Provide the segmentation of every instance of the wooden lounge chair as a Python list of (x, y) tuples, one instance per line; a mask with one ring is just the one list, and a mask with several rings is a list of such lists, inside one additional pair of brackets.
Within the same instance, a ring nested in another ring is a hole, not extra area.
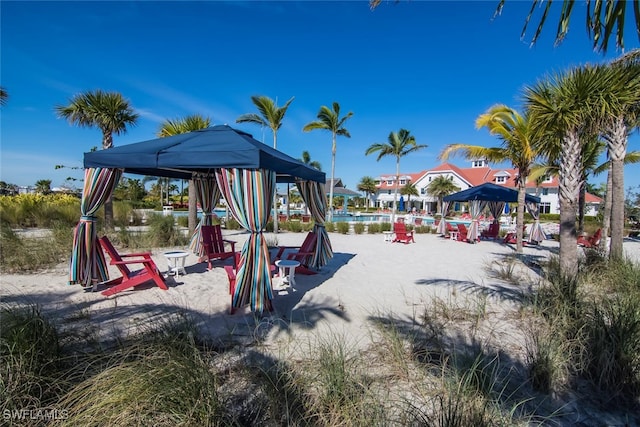
[(481, 233), (480, 237), (483, 239), (497, 239), (499, 235), (500, 228), (500, 224), (497, 222), (492, 222), (487, 230), (483, 230)]
[(592, 248), (596, 247), (600, 244), (602, 231), (600, 227), (593, 235), (588, 237), (580, 236), (578, 237), (577, 242), (578, 245), (588, 248)]
[(458, 231), (457, 240), (463, 242), (467, 242), (468, 240), (467, 239), (468, 229), (467, 229), (465, 224), (461, 223), (460, 222), (457, 226)]
[[(504, 243), (513, 244), (517, 244), (517, 236), (516, 232), (510, 232), (505, 235), (505, 237), (503, 241)], [(523, 224), (522, 228), (523, 230), (523, 245), (528, 245), (528, 243), (525, 239), (526, 224)]]
[[(311, 270), (308, 264), (311, 258), (315, 253), (317, 242), (317, 237), (316, 233), (310, 232), (307, 235), (301, 246), (298, 247), (294, 246), (280, 246), (274, 260), (274, 262), (281, 259), (295, 260), (300, 262), (300, 266), (296, 268), (295, 272), (301, 274), (315, 274), (318, 272)], [(287, 250), (293, 250), (293, 252), (286, 253)], [(285, 256), (286, 254), (286, 258), (282, 258)]]
[(458, 228), (453, 226), (450, 222), (446, 221), (445, 220), (445, 225), (446, 229), (444, 238), (451, 238), (452, 235), (455, 236), (459, 235), (458, 234)]
[(413, 235), (413, 231), (407, 231), (406, 226), (404, 222), (395, 222), (394, 225), (394, 231), (395, 237), (393, 242), (399, 242), (407, 244), (411, 242), (415, 242)]
[[(202, 226), (201, 231), (202, 246), (205, 252), (203, 256), (199, 259), (199, 262), (208, 261), (208, 270), (212, 270), (212, 260), (218, 259), (223, 260), (234, 256), (235, 252), (235, 242), (230, 240), (226, 240), (222, 238), (221, 228), (220, 225), (213, 225), (209, 226)], [(225, 250), (225, 243), (230, 246), (230, 250)]]
[[(111, 259), (110, 265), (116, 265), (122, 276), (104, 283), (109, 288), (102, 292), (103, 295), (110, 296), (124, 290), (144, 283), (152, 280), (158, 287), (164, 290), (168, 290), (163, 276), (152, 259), (150, 253), (119, 254), (108, 238), (104, 236), (99, 239), (101, 245)], [(143, 268), (135, 271), (131, 271), (128, 266), (132, 264), (141, 264)]]

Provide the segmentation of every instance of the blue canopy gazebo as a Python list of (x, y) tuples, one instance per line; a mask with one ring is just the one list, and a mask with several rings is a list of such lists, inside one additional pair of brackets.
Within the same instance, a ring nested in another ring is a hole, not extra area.
[[(500, 217), (504, 209), (505, 203), (514, 203), (518, 201), (518, 191), (514, 189), (490, 183), (485, 183), (444, 197), (442, 201), (449, 202), (469, 202), (472, 221), (467, 234), (467, 240), (471, 242), (476, 240), (478, 233), (478, 219), (482, 211), (487, 204), (495, 220)], [(535, 220), (530, 235), (530, 241), (542, 241), (544, 234), (539, 222), (539, 208), (540, 198), (529, 194), (525, 194), (525, 205)]]
[[(70, 269), (70, 283), (80, 283), (86, 286), (108, 279), (105, 260), (97, 240), (94, 214), (114, 190), (122, 173), (158, 176), (195, 180), (199, 200), (204, 212), (200, 225), (210, 223), (213, 210), (220, 196), (224, 197), (234, 218), (252, 234), (243, 247), (237, 277), (237, 284), (231, 305), (236, 309), (251, 303), (252, 311), (262, 312), (272, 298), (268, 248), (262, 233), (267, 223), (277, 182), (294, 182), (305, 189), (301, 193), (315, 220), (314, 232), (318, 235), (316, 253), (313, 259), (316, 269), (324, 265), (334, 255), (324, 225), (326, 207), (324, 193), (325, 174), (256, 140), (249, 134), (224, 125), (220, 125), (188, 133), (136, 143), (84, 154), (85, 180), (82, 203), (82, 216), (74, 235), (74, 244)], [(198, 241), (200, 226), (191, 241)], [(199, 250), (197, 243), (191, 247)]]

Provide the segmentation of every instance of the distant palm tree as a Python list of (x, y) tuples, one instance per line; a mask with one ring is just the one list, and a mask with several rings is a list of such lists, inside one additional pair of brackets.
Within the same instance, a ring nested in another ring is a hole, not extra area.
[[(504, 105), (499, 104), (493, 106), (485, 113), (480, 115), (476, 120), (476, 128), (487, 127), (491, 135), (497, 136), (503, 143), (500, 147), (486, 147), (463, 144), (452, 144), (446, 147), (439, 156), (441, 160), (447, 160), (452, 154), (461, 153), (468, 159), (485, 159), (489, 161), (499, 163), (509, 160), (518, 171), (516, 182), (518, 189), (518, 201), (517, 224), (524, 224), (526, 185), (530, 169), (538, 155), (534, 147), (534, 130), (527, 114), (521, 115), (515, 110)], [(520, 225), (517, 229), (517, 244), (516, 251), (521, 254), (523, 250), (523, 230)]]
[(367, 211), (371, 204), (371, 195), (375, 194), (377, 190), (377, 186), (373, 177), (367, 176), (363, 176), (357, 186), (358, 190), (366, 193), (368, 202)]
[[(252, 101), (259, 111), (260, 115), (253, 113), (244, 114), (236, 119), (236, 123), (252, 123), (260, 125), (262, 127), (267, 127), (271, 128), (273, 135), (273, 148), (277, 150), (277, 133), (281, 126), (285, 114), (294, 97), (290, 98), (283, 107), (277, 107), (276, 103), (271, 98), (264, 96), (251, 96)], [(273, 219), (274, 223), (274, 232), (278, 233), (278, 220), (276, 214)], [(277, 211), (277, 190), (274, 194), (273, 208)]]
[(407, 206), (410, 206), (411, 196), (415, 196), (418, 197), (419, 193), (416, 187), (416, 185), (410, 182), (407, 182), (404, 187), (400, 190), (401, 195), (406, 195), (407, 197)]
[(6, 105), (7, 102), (9, 97), (8, 93), (4, 87), (0, 86), (0, 105)]
[[(198, 114), (194, 114), (173, 120), (169, 119), (162, 123), (157, 134), (159, 137), (163, 137), (186, 133), (207, 128), (211, 125), (211, 119), (208, 117), (204, 117)], [(193, 180), (189, 180), (188, 191), (188, 227), (191, 234), (194, 232), (197, 225), (197, 200), (195, 184)]]
[(39, 194), (47, 194), (51, 193), (51, 180), (43, 179), (39, 180), (35, 183), (35, 191)]
[(307, 124), (303, 127), (303, 131), (307, 132), (318, 129), (327, 130), (331, 132), (332, 136), (332, 161), (329, 199), (332, 205), (329, 210), (329, 219), (332, 220), (333, 216), (333, 198), (335, 174), (335, 159), (337, 146), (336, 141), (337, 136), (343, 136), (350, 138), (351, 136), (349, 132), (344, 126), (345, 122), (353, 116), (353, 112), (349, 112), (344, 116), (340, 118), (340, 107), (339, 103), (335, 102), (332, 104), (333, 110), (326, 106), (321, 106), (320, 110), (317, 115), (318, 120)]
[[(102, 149), (108, 149), (113, 146), (113, 134), (119, 135), (126, 133), (127, 127), (136, 125), (139, 115), (135, 113), (129, 102), (119, 93), (96, 90), (78, 94), (72, 97), (68, 105), (59, 105), (55, 107), (58, 117), (66, 119), (69, 123), (80, 127), (99, 128), (102, 132)], [(111, 198), (104, 203), (105, 217), (105, 227), (113, 229), (113, 208)]]
[(453, 182), (452, 178), (441, 175), (434, 178), (428, 185), (426, 190), (428, 194), (437, 199), (437, 212), (442, 213), (443, 217), (446, 215), (446, 212), (442, 212), (442, 208), (443, 198), (448, 195), (457, 192), (461, 189)]
[(302, 157), (298, 160), (302, 161), (305, 164), (316, 169), (321, 170), (322, 170), (321, 164), (317, 161), (312, 161), (310, 155), (308, 151), (302, 151)]
[(400, 173), (400, 159), (405, 156), (411, 153), (427, 147), (427, 145), (417, 145), (415, 137), (411, 135), (409, 130), (401, 129), (397, 132), (390, 132), (387, 143), (374, 143), (366, 150), (365, 155), (367, 155), (378, 152), (378, 156), (377, 161), (386, 156), (394, 156), (396, 159), (396, 169), (394, 197), (391, 221), (395, 223), (395, 218), (397, 207), (398, 186)]

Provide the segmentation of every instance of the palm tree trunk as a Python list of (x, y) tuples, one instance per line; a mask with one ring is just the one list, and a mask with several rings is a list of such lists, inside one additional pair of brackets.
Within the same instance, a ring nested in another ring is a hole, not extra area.
[(332, 154), (331, 177), (330, 185), (329, 204), (329, 221), (333, 221), (333, 198), (334, 188), (335, 166), (336, 144), (336, 137), (335, 132), (332, 136)]
[[(114, 230), (114, 220), (113, 207), (112, 196), (107, 198), (104, 204), (105, 226), (106, 230)], [(103, 150), (111, 148), (113, 145), (113, 138), (112, 133), (108, 132), (103, 132), (103, 137), (102, 142)]]
[(560, 248), (559, 253), (561, 274), (566, 277), (574, 277), (577, 273), (578, 256), (577, 247), (576, 222), (577, 204), (576, 202), (580, 186), (581, 172), (581, 158), (580, 141), (576, 130), (570, 130), (564, 137), (561, 152), (561, 158), (559, 175), (560, 217)]
[(600, 249), (604, 251), (608, 250), (607, 245), (608, 238), (610, 234), (611, 217), (612, 195), (612, 185), (613, 180), (611, 168), (611, 161), (609, 160), (608, 170), (607, 177), (607, 184), (604, 202), (603, 217), (602, 232), (600, 245)]
[(196, 189), (194, 180), (189, 180), (188, 187), (188, 221), (189, 235), (193, 234), (197, 225), (197, 202)]
[(624, 256), (623, 249), (624, 215), (624, 160), (627, 149), (627, 133), (623, 118), (618, 118), (612, 132), (611, 138), (608, 140), (611, 165), (612, 184), (611, 203), (611, 226), (610, 259), (620, 259)]
[[(277, 200), (278, 202), (277, 184), (275, 190), (275, 191), (273, 199), (273, 208), (274, 214), (273, 218), (274, 228), (274, 233), (277, 234), (278, 232), (278, 211)], [(275, 129), (272, 129), (273, 133), (273, 148), (277, 150), (277, 133)]]
[(392, 209), (392, 213), (391, 222), (394, 223), (395, 221), (397, 205), (397, 197), (399, 181), (399, 172), (400, 168), (399, 166), (400, 162), (398, 156), (396, 163), (396, 171), (394, 197)]
[(584, 229), (585, 204), (586, 202), (586, 177), (583, 176), (582, 183), (580, 187), (578, 202), (578, 227), (577, 231), (580, 236), (583, 233)]
[(516, 235), (517, 239), (516, 250), (517, 253), (523, 253), (523, 244), (524, 232), (523, 228), (524, 222), (525, 200), (526, 190), (526, 177), (520, 176), (518, 184), (518, 201), (517, 220)]

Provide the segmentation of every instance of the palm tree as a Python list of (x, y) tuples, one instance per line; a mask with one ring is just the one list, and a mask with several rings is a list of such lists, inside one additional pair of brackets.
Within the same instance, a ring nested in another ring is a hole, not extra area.
[(612, 176), (611, 207), (611, 232), (610, 255), (611, 259), (623, 257), (624, 210), (624, 166), (628, 144), (628, 136), (634, 128), (638, 127), (640, 119), (640, 65), (639, 54), (640, 50), (636, 50), (612, 63), (609, 68), (599, 69), (603, 79), (611, 83), (603, 89), (598, 111), (603, 116), (602, 125), (602, 136), (607, 143), (608, 153), (610, 161), (610, 172)]
[[(207, 128), (211, 125), (211, 121), (210, 117), (204, 117), (198, 114), (193, 114), (180, 119), (173, 120), (169, 119), (162, 123), (157, 134), (159, 137), (163, 137), (186, 133)], [(189, 180), (188, 191), (188, 223), (189, 233), (193, 234), (197, 225), (197, 200), (195, 184), (193, 180)]]
[[(419, 193), (416, 187), (416, 185), (410, 182), (407, 182), (400, 192), (401, 195), (406, 195), (407, 197), (407, 206), (410, 206), (410, 197), (413, 196), (419, 197)], [(408, 212), (411, 209), (407, 209)]]
[[(518, 191), (518, 199), (517, 224), (522, 225), (524, 221), (526, 186), (531, 167), (537, 155), (533, 145), (534, 132), (528, 114), (521, 115), (515, 110), (504, 105), (499, 104), (490, 107), (488, 111), (476, 118), (476, 128), (487, 127), (491, 135), (497, 136), (502, 142), (501, 147), (485, 147), (462, 144), (453, 144), (446, 147), (440, 155), (440, 159), (445, 160), (451, 155), (461, 153), (468, 159), (485, 159), (489, 161), (498, 163), (508, 161), (519, 171), (516, 180)], [(516, 251), (521, 254), (523, 250), (523, 227), (517, 226), (517, 244)]]
[(302, 156), (299, 160), (303, 162), (304, 164), (317, 169), (322, 170), (321, 164), (317, 161), (312, 161), (310, 155), (308, 151), (302, 151)]
[(560, 263), (561, 273), (568, 278), (576, 275), (578, 262), (576, 225), (577, 201), (582, 181), (582, 152), (583, 138), (594, 132), (598, 125), (596, 112), (601, 107), (600, 99), (606, 85), (613, 84), (608, 76), (603, 73), (603, 66), (585, 66), (572, 69), (565, 73), (553, 76), (525, 89), (525, 100), (532, 123), (539, 131), (540, 137), (536, 142), (539, 153), (548, 157), (560, 145), (559, 168), (560, 234)]
[[(587, 2), (586, 24), (589, 36), (593, 42), (593, 49), (606, 53), (610, 37), (615, 33), (616, 48), (624, 49), (624, 33), (625, 14), (627, 7), (631, 8), (633, 3), (633, 12), (636, 18), (636, 33), (640, 33), (640, 0), (629, 1), (605, 0), (599, 1)], [(569, 30), (569, 23), (575, 0), (563, 0), (555, 38), (555, 44), (562, 42)], [(552, 1), (548, 1), (539, 20), (531, 45), (535, 44), (543, 28), (551, 8)], [(543, 2), (539, 0), (532, 0), (532, 5), (521, 33), (521, 39), (526, 32), (528, 25), (537, 6)], [(500, 0), (493, 17), (500, 15), (507, 0)], [(383, 0), (369, 0), (370, 8), (375, 9)]]
[(7, 102), (9, 97), (8, 93), (4, 87), (0, 86), (0, 105), (6, 105)]
[(378, 152), (378, 156), (377, 161), (386, 156), (396, 156), (396, 169), (394, 198), (391, 221), (395, 223), (395, 217), (397, 206), (398, 187), (400, 172), (400, 159), (405, 156), (411, 153), (427, 147), (427, 145), (418, 145), (414, 136), (410, 135), (410, 131), (405, 129), (401, 129), (397, 132), (390, 132), (387, 143), (374, 143), (366, 150), (365, 154), (367, 155)]
[(364, 176), (360, 181), (357, 186), (358, 190), (366, 193), (368, 202), (367, 207), (367, 212), (371, 202), (371, 195), (376, 193), (377, 187), (374, 179), (369, 176)]
[[(260, 115), (253, 113), (244, 114), (236, 119), (236, 123), (252, 123), (260, 125), (262, 127), (267, 127), (271, 128), (273, 136), (273, 148), (277, 150), (277, 133), (281, 126), (285, 114), (294, 97), (290, 98), (283, 107), (278, 107), (274, 101), (270, 98), (265, 96), (251, 96), (252, 101), (259, 111)], [(273, 217), (274, 223), (274, 232), (278, 233), (278, 223), (277, 214)], [(277, 190), (274, 194), (273, 208), (277, 211)]]
[(443, 219), (447, 212), (442, 212), (442, 208), (443, 198), (448, 195), (457, 192), (461, 189), (453, 182), (452, 177), (448, 177), (441, 175), (434, 178), (429, 184), (426, 189), (427, 193), (433, 197), (437, 197), (437, 212), (442, 213)]
[[(108, 149), (113, 146), (113, 134), (119, 135), (126, 133), (128, 126), (134, 126), (139, 116), (134, 111), (129, 102), (119, 93), (96, 90), (77, 94), (71, 98), (68, 105), (59, 105), (55, 107), (58, 117), (66, 119), (69, 123), (80, 127), (99, 128), (102, 132), (102, 149)], [(104, 203), (105, 215), (105, 227), (113, 229), (113, 208), (111, 198)]]
[(333, 197), (335, 172), (336, 140), (337, 136), (344, 136), (350, 139), (351, 135), (344, 125), (346, 121), (353, 116), (353, 112), (349, 112), (341, 118), (340, 115), (340, 105), (336, 102), (332, 103), (333, 110), (326, 106), (321, 106), (317, 116), (318, 120), (307, 124), (303, 127), (303, 131), (307, 132), (318, 129), (327, 130), (331, 132), (332, 136), (332, 158), (331, 175), (329, 200), (331, 201), (331, 206), (329, 210), (329, 220), (331, 221), (333, 217)]
[(43, 179), (39, 180), (35, 183), (35, 191), (39, 194), (47, 194), (51, 193), (51, 180)]

